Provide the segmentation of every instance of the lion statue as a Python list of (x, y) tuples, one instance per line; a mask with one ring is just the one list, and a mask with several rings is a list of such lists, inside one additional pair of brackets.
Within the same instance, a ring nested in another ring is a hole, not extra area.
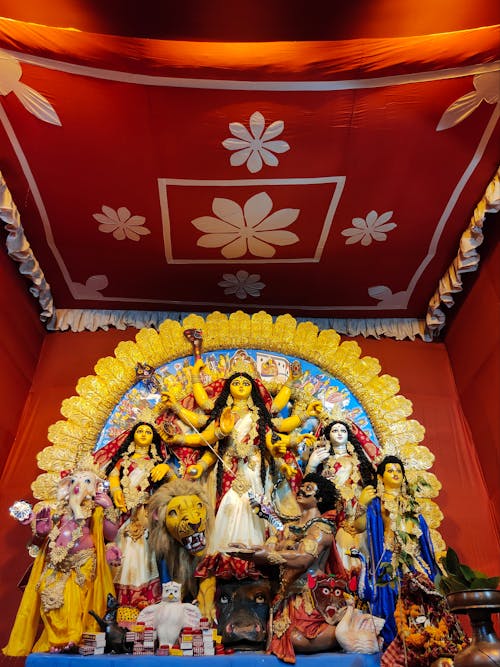
[(213, 525), (213, 516), (207, 495), (202, 486), (196, 482), (182, 479), (175, 479), (161, 486), (151, 497), (148, 505), (149, 527), (149, 543), (158, 559), (163, 558), (166, 563), (170, 577), (182, 585), (183, 597), (197, 598), (202, 615), (212, 619), (214, 612), (215, 578), (209, 578), (198, 581), (194, 576), (194, 570), (205, 554), (207, 538)]

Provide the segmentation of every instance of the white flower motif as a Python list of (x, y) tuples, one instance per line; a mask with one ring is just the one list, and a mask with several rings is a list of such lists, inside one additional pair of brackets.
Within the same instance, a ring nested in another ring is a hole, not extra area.
[(150, 230), (142, 225), (145, 221), (145, 217), (137, 215), (132, 216), (130, 211), (125, 207), (120, 207), (117, 211), (107, 206), (102, 205), (102, 213), (93, 214), (93, 218), (102, 224), (99, 225), (99, 231), (106, 233), (112, 233), (115, 239), (120, 240), (127, 238), (136, 241), (140, 240), (141, 236), (151, 234)]
[(271, 141), (284, 131), (284, 123), (281, 119), (272, 123), (265, 129), (265, 118), (260, 112), (254, 112), (250, 118), (250, 133), (242, 123), (232, 121), (229, 125), (230, 132), (234, 136), (223, 140), (222, 145), (228, 150), (235, 151), (230, 158), (230, 162), (233, 167), (242, 166), (246, 161), (249, 172), (255, 173), (261, 170), (264, 163), (273, 167), (278, 166), (279, 162), (277, 158), (273, 153), (284, 153), (290, 149), (289, 144), (283, 140)]
[(347, 245), (356, 243), (360, 241), (362, 246), (367, 246), (371, 244), (372, 240), (379, 241), (385, 241), (387, 237), (387, 232), (397, 227), (397, 223), (388, 223), (393, 214), (393, 211), (388, 211), (379, 216), (377, 212), (373, 210), (366, 216), (366, 219), (355, 217), (352, 221), (353, 227), (345, 229), (340, 233), (348, 238), (345, 243)]
[(248, 296), (256, 297), (260, 297), (260, 292), (265, 286), (264, 282), (260, 282), (260, 274), (250, 274), (244, 270), (240, 270), (235, 274), (227, 273), (223, 274), (223, 280), (218, 283), (218, 286), (225, 288), (223, 293), (227, 295), (235, 294), (237, 298), (244, 299)]
[(278, 210), (271, 214), (273, 203), (268, 194), (262, 191), (247, 200), (243, 209), (234, 201), (223, 198), (214, 198), (212, 205), (212, 211), (218, 217), (202, 216), (191, 221), (194, 226), (205, 234), (198, 239), (197, 245), (206, 248), (222, 248), (221, 253), (227, 259), (233, 259), (242, 257), (248, 252), (254, 256), (269, 258), (273, 257), (276, 251), (271, 244), (282, 246), (290, 245), (299, 241), (299, 237), (294, 233), (283, 230), (297, 219), (300, 210), (288, 208)]

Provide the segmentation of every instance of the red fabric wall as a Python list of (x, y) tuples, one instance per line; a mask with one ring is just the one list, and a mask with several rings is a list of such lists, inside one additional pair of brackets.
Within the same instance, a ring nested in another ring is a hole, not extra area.
[[(0, 377), (0, 475), (4, 466), (14, 441), (25, 403), (29, 393), (45, 334), (45, 330), (40, 322), (38, 304), (28, 291), (27, 283), (19, 276), (18, 265), (10, 259), (5, 251), (0, 250), (0, 362), (2, 370)], [(6, 489), (2, 482), (0, 489), (0, 523), (3, 546), (6, 542), (4, 535), (5, 531), (10, 525), (10, 520), (7, 515), (7, 506), (4, 501)], [(22, 552), (24, 537), (20, 545), (16, 543), (7, 547), (11, 556), (21, 558), (23, 563), (26, 555)], [(15, 601), (10, 602), (7, 613), (8, 619), (0, 623), (1, 628), (12, 622), (18, 597), (15, 592)], [(0, 595), (1, 604), (7, 604), (15, 588), (7, 588), (4, 595)], [(0, 566), (0, 580), (9, 579), (9, 568)], [(17, 555), (15, 550), (21, 548), (22, 556)], [(7, 662), (13, 667), (15, 663), (12, 659)], [(0, 655), (0, 664), (6, 659)]]
[[(452, 365), (460, 401), (471, 430), (487, 488), (492, 512), (495, 516), (497, 532), (500, 532), (500, 242), (500, 214), (496, 214), (485, 226), (485, 244), (480, 248), (481, 260), (478, 274), (465, 277), (467, 281), (474, 280), (474, 287), (457, 305), (454, 320), (448, 330), (445, 341)], [(500, 559), (496, 563), (495, 574), (500, 574)]]
[(0, 474), (4, 466), (9, 451), (13, 443), (24, 404), (29, 391), (45, 334), (45, 331), (39, 319), (38, 303), (28, 292), (27, 285), (19, 276), (18, 265), (9, 258), (6, 252), (0, 250), (0, 362), (2, 370), (0, 377)]
[[(438, 501), (445, 516), (441, 531), (446, 541), (459, 550), (465, 560), (478, 568), (492, 571), (499, 559), (500, 547), (479, 462), (461, 408), (445, 344), (387, 340), (357, 339), (364, 354), (379, 358), (384, 372), (399, 378), (402, 394), (413, 401), (415, 418), (425, 425), (427, 432), (425, 443), (436, 455), (435, 472), (444, 485)], [(75, 386), (79, 377), (92, 374), (94, 364), (100, 357), (110, 355), (120, 340), (133, 339), (137, 331), (131, 329), (125, 332), (114, 331), (91, 333), (53, 333), (46, 336), (32, 387), (17, 436), (2, 478), (3, 495), (0, 507), (2, 529), (0, 547), (0, 598), (4, 602), (0, 631), (0, 641), (4, 645), (20, 599), (16, 585), (31, 560), (23, 547), (29, 537), (28, 530), (7, 517), (7, 508), (14, 500), (22, 498), (31, 499), (30, 484), (37, 474), (35, 454), (48, 444), (46, 437), (48, 426), (60, 418), (59, 410), (62, 399), (75, 394)]]

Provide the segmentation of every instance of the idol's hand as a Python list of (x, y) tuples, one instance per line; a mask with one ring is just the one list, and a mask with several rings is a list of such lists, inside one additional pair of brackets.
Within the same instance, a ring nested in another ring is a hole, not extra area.
[(307, 464), (307, 472), (314, 472), (322, 462), (323, 462), (329, 457), (330, 453), (329, 447), (325, 446), (320, 446), (312, 451)]
[(113, 503), (110, 497), (105, 493), (101, 491), (102, 492), (97, 492), (94, 497), (94, 502), (95, 500), (96, 505), (106, 508), (113, 507)]
[(270, 445), (268, 448), (273, 457), (280, 457), (286, 454), (287, 450), (290, 440), (290, 438), (284, 434), (281, 433), (273, 434), (278, 436), (278, 440), (274, 442), (271, 441)]
[(259, 546), (247, 545), (240, 543), (230, 543), (225, 551), (227, 553), (232, 556), (245, 560), (251, 560), (254, 556), (257, 551), (262, 548)]
[(200, 464), (195, 464), (188, 466), (186, 472), (188, 478), (194, 480), (195, 480), (199, 479), (205, 470), (203, 466)]
[(121, 563), (122, 553), (118, 546), (113, 542), (106, 544), (106, 560), (109, 565), (114, 566), (119, 566)]
[(51, 513), (49, 507), (43, 507), (36, 515), (35, 522), (36, 530), (37, 535), (47, 535), (50, 531), (52, 526)]
[(123, 492), (121, 488), (117, 488), (113, 494), (113, 502), (116, 508), (120, 510), (120, 511), (124, 513), (127, 512), (127, 509), (125, 501)]
[(168, 433), (165, 429), (166, 439), (169, 445), (182, 445), (184, 440), (181, 434), (175, 433), (172, 432), (174, 431), (168, 431)]
[(280, 471), (286, 478), (288, 480), (292, 479), (297, 473), (297, 468), (291, 465), (284, 463), (280, 466)]
[(369, 486), (364, 487), (359, 496), (358, 501), (361, 506), (367, 507), (374, 499), (377, 495), (376, 489), (371, 485), (367, 485)]
[[(234, 416), (231, 411), (231, 407), (225, 407), (222, 412), (218, 421), (217, 426), (220, 431), (222, 438), (230, 434), (234, 427), (235, 421)], [(216, 431), (217, 434), (217, 428)]]
[(172, 409), (178, 405), (178, 401), (171, 390), (165, 390), (161, 392), (161, 405), (167, 409)]
[(155, 466), (151, 471), (150, 475), (152, 482), (157, 482), (163, 479), (170, 472), (170, 468), (168, 464), (164, 463), (160, 463)]
[(316, 438), (313, 433), (303, 433), (298, 435), (296, 442), (298, 444), (305, 440), (308, 447), (312, 446), (316, 440)]
[(306, 412), (308, 416), (313, 416), (318, 417), (322, 414), (324, 407), (323, 409), (323, 404), (318, 400), (312, 400), (308, 405), (306, 409)]
[(200, 356), (200, 358), (196, 360), (192, 367), (192, 372), (195, 374), (199, 374), (200, 370), (202, 370), (206, 365), (202, 358)]
[(21, 525), (30, 525), (35, 515), (34, 515), (32, 511), (29, 516), (24, 519), (20, 520)]

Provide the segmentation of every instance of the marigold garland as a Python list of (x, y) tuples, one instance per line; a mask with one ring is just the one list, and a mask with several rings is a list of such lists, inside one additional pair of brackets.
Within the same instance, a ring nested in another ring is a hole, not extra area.
[(445, 599), (434, 587), (431, 581), (424, 575), (420, 573), (413, 573), (404, 576), (401, 588), (401, 594), (397, 602), (394, 614), (398, 631), (398, 637), (406, 646), (408, 662), (413, 667), (428, 667), (432, 661), (440, 657), (453, 656), (468, 644), (468, 640), (464, 634), (455, 616), (450, 612)]

